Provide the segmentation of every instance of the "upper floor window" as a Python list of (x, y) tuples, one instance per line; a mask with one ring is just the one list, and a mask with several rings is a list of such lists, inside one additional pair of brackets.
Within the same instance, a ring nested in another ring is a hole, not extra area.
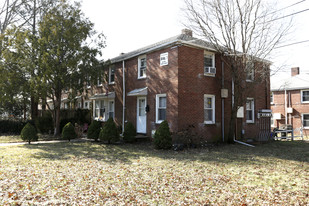
[(215, 76), (216, 72), (215, 63), (215, 54), (207, 52), (204, 52), (204, 75), (211, 76)]
[(156, 121), (157, 123), (161, 123), (162, 121), (166, 120), (166, 108), (167, 104), (166, 99), (166, 94), (159, 94), (157, 95), (156, 96)]
[(274, 93), (272, 91), (270, 94), (270, 103), (273, 104), (274, 104)]
[(115, 68), (114, 67), (110, 67), (109, 70), (109, 84), (111, 84), (115, 83)]
[(87, 89), (88, 88), (92, 87), (91, 86), (91, 79), (89, 75), (87, 75), (86, 82)]
[(254, 99), (252, 98), (247, 98), (246, 107), (246, 122), (249, 123), (254, 123)]
[(246, 81), (248, 82), (252, 82), (254, 79), (254, 63), (252, 61), (248, 61), (246, 65)]
[(302, 90), (301, 93), (301, 102), (304, 103), (309, 103), (309, 90)]
[(215, 96), (213, 95), (206, 95), (205, 93), (204, 98), (204, 120), (205, 124), (214, 124), (215, 122)]
[(140, 56), (138, 59), (138, 76), (139, 80), (141, 78), (146, 78), (146, 55), (142, 55), (144, 56)]
[(168, 65), (168, 52), (160, 54), (160, 66), (163, 66)]

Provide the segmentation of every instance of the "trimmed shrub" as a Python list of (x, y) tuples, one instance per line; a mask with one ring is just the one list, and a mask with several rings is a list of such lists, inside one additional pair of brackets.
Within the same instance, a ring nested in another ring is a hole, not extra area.
[(162, 122), (159, 127), (156, 131), (154, 135), (154, 142), (155, 148), (160, 149), (170, 149), (172, 146), (172, 139), (171, 134), (169, 128), (168, 122), (166, 120)]
[(69, 140), (70, 142), (71, 139), (75, 139), (77, 136), (75, 132), (75, 128), (74, 127), (71, 123), (70, 121), (69, 123), (67, 123), (64, 127), (62, 131), (62, 138), (66, 140)]
[(20, 135), (21, 135), (22, 140), (26, 141), (30, 144), (31, 141), (37, 141), (38, 139), (36, 128), (31, 124), (29, 123), (28, 122), (22, 130)]
[(136, 138), (136, 130), (134, 126), (131, 122), (128, 122), (125, 126), (123, 136), (123, 140), (126, 142), (130, 143), (135, 142)]
[(98, 121), (93, 120), (88, 129), (87, 136), (87, 138), (92, 139), (94, 139), (96, 141), (98, 140), (100, 132), (101, 127), (101, 123)]
[(109, 118), (107, 122), (104, 124), (103, 129), (101, 129), (99, 136), (100, 140), (103, 141), (107, 142), (109, 144), (113, 142), (115, 142), (119, 141), (119, 135), (116, 124), (115, 123), (113, 119), (114, 118)]
[(54, 127), (53, 129), (53, 121), (52, 116), (50, 112), (45, 112), (47, 113), (44, 113), (42, 117), (38, 117), (35, 121), (35, 125), (37, 129), (38, 129), (40, 133), (45, 134), (49, 133), (49, 131), (53, 131)]

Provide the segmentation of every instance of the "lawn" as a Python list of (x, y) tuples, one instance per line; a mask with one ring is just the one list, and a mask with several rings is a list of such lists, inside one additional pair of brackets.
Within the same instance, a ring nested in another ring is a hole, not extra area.
[[(21, 139), (20, 135), (0, 135), (0, 143), (9, 143), (24, 142), (26, 142)], [(39, 141), (46, 141), (58, 139), (60, 138), (56, 138), (52, 135), (44, 135), (40, 134), (38, 135), (39, 137)]]
[(62, 143), (0, 147), (0, 205), (93, 205), (97, 204), (102, 205), (309, 205), (309, 143), (300, 141), (277, 141), (252, 148), (241, 145), (224, 145), (201, 149), (192, 149), (178, 152), (170, 151), (154, 150), (152, 145), (146, 143), (131, 145), (107, 145), (89, 142), (79, 143)]

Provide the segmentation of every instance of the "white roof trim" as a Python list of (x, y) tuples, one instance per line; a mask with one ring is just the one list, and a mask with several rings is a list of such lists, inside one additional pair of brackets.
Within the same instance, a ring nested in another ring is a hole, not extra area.
[(94, 95), (89, 98), (90, 100), (101, 99), (110, 99), (115, 98), (115, 92), (106, 92), (108, 93), (104, 93), (96, 94)]
[(131, 91), (126, 95), (128, 96), (146, 96), (148, 94), (147, 87), (142, 88), (136, 89), (135, 89)]

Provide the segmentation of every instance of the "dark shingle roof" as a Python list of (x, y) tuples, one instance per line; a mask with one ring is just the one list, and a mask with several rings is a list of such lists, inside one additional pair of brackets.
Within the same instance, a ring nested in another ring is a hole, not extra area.
[(173, 45), (178, 43), (179, 44), (191, 45), (191, 46), (203, 48), (208, 50), (215, 51), (214, 47), (208, 42), (201, 40), (185, 34), (181, 34), (176, 36), (175, 36), (161, 41), (151, 45), (132, 51), (121, 55), (111, 59), (111, 63), (114, 63), (129, 59), (133, 57), (148, 53), (149, 52), (164, 48), (165, 47)]

